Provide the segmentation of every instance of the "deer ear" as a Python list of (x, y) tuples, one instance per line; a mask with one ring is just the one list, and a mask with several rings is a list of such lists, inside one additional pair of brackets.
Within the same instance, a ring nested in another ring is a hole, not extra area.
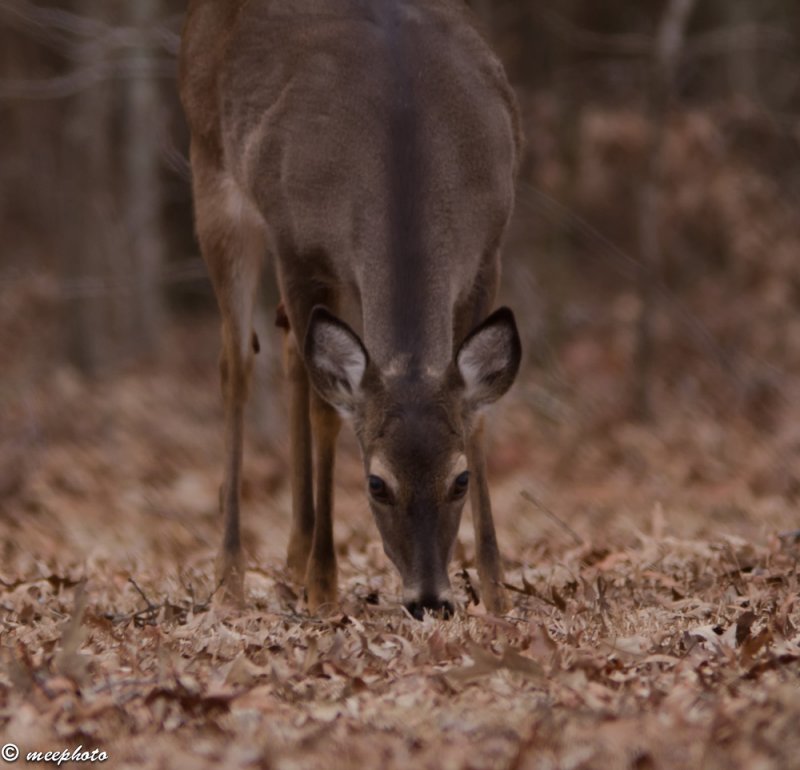
[(470, 333), (461, 346), (456, 356), (456, 365), (465, 386), (465, 400), (471, 408), (476, 409), (489, 405), (501, 397), (511, 386), (519, 369), (521, 357), (521, 344), (513, 313), (509, 308), (503, 307), (494, 312), (486, 320)]
[(347, 325), (321, 306), (316, 306), (311, 314), (304, 344), (304, 359), (311, 382), (321, 397), (345, 416), (352, 417), (361, 398), (361, 385), (369, 360), (365, 347), (356, 333)]

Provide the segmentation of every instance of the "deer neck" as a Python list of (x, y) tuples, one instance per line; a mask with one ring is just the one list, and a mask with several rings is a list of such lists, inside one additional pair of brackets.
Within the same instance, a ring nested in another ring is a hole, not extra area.
[(417, 93), (420, 75), (414, 68), (414, 53), (411, 43), (403, 34), (394, 3), (383, 6), (383, 24), (387, 34), (388, 73), (394, 98), (385, 139), (386, 143), (388, 204), (383, 239), (384, 246), (375, 256), (383, 262), (370, 271), (376, 280), (372, 291), (362, 292), (363, 321), (366, 346), (381, 367), (396, 367), (402, 362), (409, 372), (443, 370), (452, 355), (452, 306), (445, 255), (431, 244), (433, 230), (428, 220), (432, 207), (426, 205), (430, 195), (431, 157), (422, 131)]

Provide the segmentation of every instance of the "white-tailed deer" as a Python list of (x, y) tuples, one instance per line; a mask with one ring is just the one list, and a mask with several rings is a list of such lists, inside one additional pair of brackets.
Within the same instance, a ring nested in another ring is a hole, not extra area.
[(224, 535), (218, 570), (229, 594), (242, 597), (244, 571), (239, 525), (243, 416), (255, 339), (251, 324), (260, 267), (267, 251), (274, 256), (286, 318), (285, 357), (291, 388), (290, 412), (293, 521), (287, 564), (296, 580), (305, 582), (310, 611), (337, 601), (337, 572), (331, 519), (335, 444), (342, 417), (351, 420), (363, 454), (367, 494), (386, 552), (403, 577), (405, 605), (416, 618), (426, 609), (452, 613), (448, 568), (466, 495), (470, 494), (483, 599), (494, 612), (503, 608), (502, 570), (491, 511), (482, 444), (482, 409), (507, 391), (516, 376), (522, 352), (512, 312), (504, 308), (490, 314), (499, 278), (499, 246), (512, 206), (520, 132), (515, 100), (500, 65), (474, 27), (462, 0), (190, 0), (181, 53), (180, 91), (190, 126), (196, 229), (221, 310), (223, 332), (222, 377), (226, 416), (226, 463), (222, 499)]

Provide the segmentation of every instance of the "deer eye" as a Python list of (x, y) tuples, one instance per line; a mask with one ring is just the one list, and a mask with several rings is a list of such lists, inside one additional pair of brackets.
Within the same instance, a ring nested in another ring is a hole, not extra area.
[(453, 487), (453, 497), (457, 499), (465, 495), (469, 485), (469, 471), (464, 471), (456, 477)]
[(368, 478), (368, 488), (370, 496), (377, 502), (387, 504), (392, 502), (392, 495), (385, 481), (379, 477), (371, 474)]

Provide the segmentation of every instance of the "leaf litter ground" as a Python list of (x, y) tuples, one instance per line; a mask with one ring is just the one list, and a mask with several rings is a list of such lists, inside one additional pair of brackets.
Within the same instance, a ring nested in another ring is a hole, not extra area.
[(7, 429), (2, 442), (0, 604), (0, 737), (26, 751), (99, 747), (109, 754), (108, 766), (146, 768), (549, 768), (800, 768), (800, 657), (797, 515), (788, 478), (795, 478), (796, 432), (788, 418), (768, 439), (735, 418), (725, 425), (705, 412), (676, 411), (646, 427), (621, 421), (588, 429), (580, 419), (542, 420), (540, 390), (530, 376), (492, 417), (493, 498), (513, 610), (503, 617), (488, 616), (480, 603), (468, 510), (451, 572), (460, 607), (455, 619), (414, 621), (398, 605), (399, 581), (383, 554), (363, 496), (361, 472), (351, 440), (345, 436), (337, 476), (337, 535), (341, 604), (329, 617), (311, 617), (282, 567), (290, 507), (284, 447), (255, 438), (248, 441), (243, 524), (248, 561), (246, 609), (226, 608), (215, 595), (213, 561), (220, 532), (216, 504), (222, 457), (220, 409), (210, 333), (179, 331), (171, 346), (183, 352), (176, 370), (155, 366), (123, 373), (91, 386), (64, 369), (36, 384), (7, 379)]

